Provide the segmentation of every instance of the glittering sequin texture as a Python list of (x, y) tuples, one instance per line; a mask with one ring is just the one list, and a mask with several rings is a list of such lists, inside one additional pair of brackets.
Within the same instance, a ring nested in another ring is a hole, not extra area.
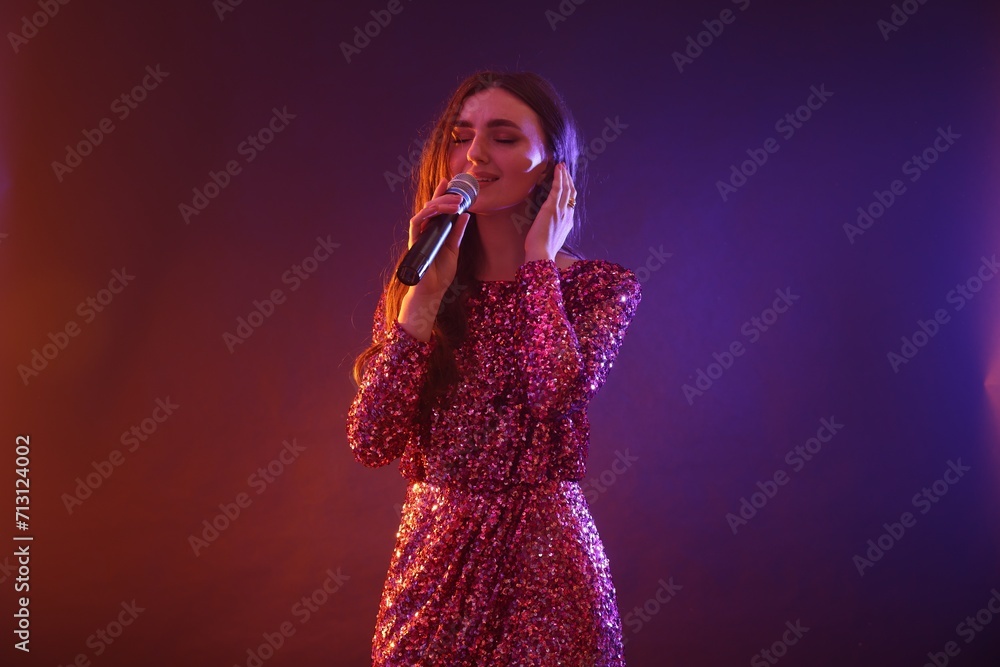
[(427, 377), (429, 355), (437, 341), (422, 342), (409, 335), (397, 322), (386, 328), (379, 307), (372, 336), (386, 344), (369, 363), (348, 416), (348, 439), (357, 461), (374, 468), (400, 459), (400, 471), (408, 483), (402, 516), (376, 621), (372, 655), (376, 667), (545, 666), (587, 667), (624, 665), (619, 612), (607, 557), (579, 483), (584, 476), (589, 442), (588, 404), (605, 381), (640, 300), (640, 286), (633, 272), (604, 260), (580, 260), (561, 270), (549, 259), (522, 264), (513, 281), (472, 283), (467, 306), (469, 333), (455, 354), (460, 376), (425, 419), (418, 417), (418, 396)]

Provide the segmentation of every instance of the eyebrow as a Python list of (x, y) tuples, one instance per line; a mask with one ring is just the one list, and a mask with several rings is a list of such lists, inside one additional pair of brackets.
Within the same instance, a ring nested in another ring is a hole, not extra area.
[[(501, 118), (496, 118), (488, 121), (486, 125), (487, 128), (501, 127), (510, 127), (520, 131), (522, 130), (517, 124), (510, 120)], [(464, 120), (459, 120), (455, 122), (454, 128), (472, 128), (473, 126), (471, 122)]]

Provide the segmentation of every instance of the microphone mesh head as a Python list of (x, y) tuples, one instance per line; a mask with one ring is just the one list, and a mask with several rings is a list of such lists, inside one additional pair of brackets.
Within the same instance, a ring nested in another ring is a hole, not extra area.
[(460, 205), (460, 212), (467, 210), (474, 202), (478, 195), (479, 191), (478, 181), (471, 174), (465, 173), (460, 173), (453, 177), (449, 183), (446, 193), (457, 194), (463, 199)]

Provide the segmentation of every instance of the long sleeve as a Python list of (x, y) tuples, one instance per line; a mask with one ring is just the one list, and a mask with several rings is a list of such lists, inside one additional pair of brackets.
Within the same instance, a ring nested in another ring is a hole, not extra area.
[(543, 420), (584, 408), (605, 382), (641, 298), (640, 284), (632, 272), (609, 262), (600, 262), (600, 271), (579, 275), (573, 288), (573, 296), (565, 302), (557, 267), (552, 260), (535, 260), (519, 266), (516, 278), (521, 289), (522, 351), (520, 358), (521, 370), (526, 379), (529, 405), (533, 413)]
[(407, 443), (419, 436), (418, 411), (419, 394), (426, 381), (430, 356), (435, 344), (434, 340), (423, 342), (411, 336), (395, 321), (387, 331), (384, 326), (384, 301), (380, 300), (374, 319), (372, 338), (375, 343), (384, 341), (384, 345), (378, 353), (368, 361), (357, 393), (348, 413), (347, 426), (348, 441), (356, 459), (368, 467), (382, 466), (401, 456)]

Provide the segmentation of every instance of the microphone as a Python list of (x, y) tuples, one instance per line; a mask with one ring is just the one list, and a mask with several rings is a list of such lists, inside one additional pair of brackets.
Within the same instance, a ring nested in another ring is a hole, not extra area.
[(419, 282), (437, 254), (459, 215), (463, 213), (473, 204), (479, 193), (478, 181), (470, 173), (460, 173), (451, 179), (444, 194), (458, 194), (461, 198), (457, 213), (445, 213), (432, 217), (398, 266), (396, 276), (404, 285), (413, 286)]

